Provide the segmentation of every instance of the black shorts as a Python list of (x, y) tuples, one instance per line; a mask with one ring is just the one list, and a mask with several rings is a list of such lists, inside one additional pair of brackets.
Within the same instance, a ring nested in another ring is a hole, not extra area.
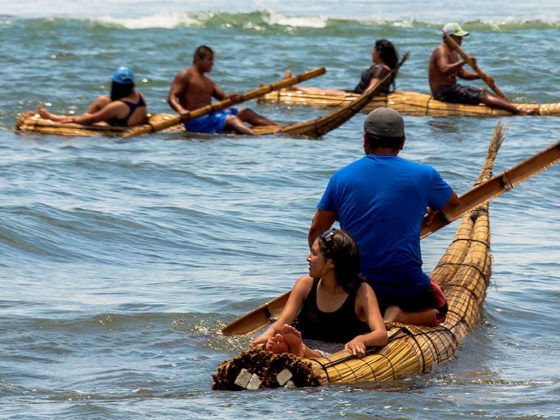
[(432, 96), (436, 99), (443, 102), (464, 104), (471, 105), (477, 105), (481, 102), (482, 90), (474, 87), (459, 85), (461, 84), (456, 84), (442, 87)]
[(385, 299), (379, 300), (379, 303), (381, 314), (384, 315), (386, 309), (390, 306), (398, 306), (403, 312), (420, 312), (429, 309), (436, 309), (438, 312), (436, 316), (436, 320), (438, 324), (444, 321), (448, 311), (448, 307), (446, 299), (439, 285), (432, 280), (430, 280), (430, 287), (422, 293), (415, 295), (403, 297), (396, 296), (390, 299)]

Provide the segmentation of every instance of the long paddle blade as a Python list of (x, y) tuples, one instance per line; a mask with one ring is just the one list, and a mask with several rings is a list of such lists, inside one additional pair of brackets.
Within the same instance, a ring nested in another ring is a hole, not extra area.
[[(324, 67), (318, 67), (301, 74), (286, 78), (274, 83), (260, 86), (260, 87), (246, 92), (240, 96), (240, 100), (234, 102), (230, 97), (221, 101), (191, 111), (191, 118), (196, 118), (214, 111), (220, 110), (264, 95), (267, 93), (285, 88), (306, 80), (322, 75), (327, 71)], [(156, 125), (145, 124), (136, 128), (131, 128), (130, 132), (122, 137), (130, 137), (160, 131), (181, 123), (181, 119), (178, 115), (171, 118), (167, 119)]]
[(485, 73), (480, 68), (472, 59), (471, 57), (467, 55), (455, 41), (448, 35), (444, 33), (444, 41), (450, 48), (458, 53), (464, 61), (468, 63), (483, 81), (499, 96), (507, 100), (509, 100), (505, 94), (498, 88), (493, 80)]
[(225, 335), (245, 335), (257, 330), (273, 321), (275, 316), (281, 312), (288, 299), (290, 292), (284, 294), (262, 305), (249, 312), (242, 317), (234, 321), (222, 329), (222, 333)]
[[(445, 215), (438, 213), (439, 217), (435, 217), (429, 224), (425, 224), (421, 230), (421, 238), (428, 236), (460, 217), (464, 214), (497, 197), (541, 172), (546, 170), (560, 162), (560, 142), (557, 143), (485, 182), (477, 186), (461, 196), (459, 206)], [(289, 292), (260, 306), (238, 319), (234, 321), (222, 329), (223, 335), (247, 335), (266, 326), (280, 314), (289, 296)]]
[(477, 186), (460, 196), (460, 205), (445, 215), (440, 211), (431, 223), (423, 225), (421, 232), (421, 238), (425, 237), (445, 226), (457, 219), (467, 212), (475, 209), (481, 205), (491, 200), (560, 162), (560, 142), (557, 143), (542, 151), (534, 155), (521, 163), (511, 168), (483, 183)]

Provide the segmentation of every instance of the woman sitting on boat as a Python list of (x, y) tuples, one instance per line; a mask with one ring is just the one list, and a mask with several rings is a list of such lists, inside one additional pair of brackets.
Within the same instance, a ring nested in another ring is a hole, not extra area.
[(105, 123), (113, 127), (128, 127), (144, 123), (147, 118), (147, 110), (145, 101), (143, 95), (134, 89), (134, 77), (132, 71), (126, 67), (122, 66), (116, 69), (112, 77), (112, 82), (110, 96), (100, 96), (94, 100), (83, 114), (76, 116), (57, 115), (49, 112), (41, 105), (37, 108), (39, 115), (43, 118), (62, 123), (75, 123), (87, 125), (97, 123)]
[(384, 346), (387, 342), (387, 332), (373, 290), (359, 273), (360, 262), (358, 248), (351, 235), (342, 230), (330, 229), (315, 240), (307, 260), (309, 264), (309, 274), (298, 279), (278, 320), (252, 342), (251, 347), (263, 343), (265, 349), (277, 353), (289, 352), (303, 357), (321, 357), (321, 353), (306, 346), (302, 341), (302, 336), (308, 339), (339, 343), (346, 343), (344, 347), (359, 357), (363, 357), (368, 346)]
[[(310, 88), (295, 86), (289, 89), (299, 90), (305, 93), (316, 94), (327, 94), (340, 96), (344, 96), (350, 93), (354, 93), (361, 94), (378, 84), (382, 80), (397, 66), (399, 59), (397, 51), (393, 44), (389, 41), (385, 39), (378, 39), (371, 51), (373, 64), (374, 65), (362, 72), (361, 78), (359, 82), (353, 90), (324, 89), (320, 88)], [(395, 83), (394, 79), (386, 85), (385, 89), (381, 92), (386, 94), (395, 89)], [(284, 77), (291, 77), (291, 70), (287, 70)]]

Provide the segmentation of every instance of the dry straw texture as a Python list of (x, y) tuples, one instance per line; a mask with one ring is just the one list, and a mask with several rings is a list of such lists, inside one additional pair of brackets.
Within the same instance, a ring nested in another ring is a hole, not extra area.
[[(368, 113), (372, 110), (381, 107), (390, 107), (405, 115), (426, 116), (456, 116), (487, 117), (510, 116), (511, 112), (490, 108), (484, 105), (469, 105), (445, 103), (434, 99), (429, 95), (420, 93), (401, 91), (397, 91), (386, 95), (375, 96), (367, 105), (363, 107), (362, 112)], [(259, 101), (282, 103), (288, 105), (301, 105), (325, 107), (336, 107), (346, 105), (357, 97), (357, 94), (348, 93), (344, 96), (338, 96), (330, 94), (312, 93), (307, 93), (297, 90), (283, 90), (277, 92), (273, 92), (262, 97)], [(538, 115), (545, 116), (560, 116), (560, 103), (540, 104)], [(532, 104), (518, 104), (527, 107), (532, 107)]]

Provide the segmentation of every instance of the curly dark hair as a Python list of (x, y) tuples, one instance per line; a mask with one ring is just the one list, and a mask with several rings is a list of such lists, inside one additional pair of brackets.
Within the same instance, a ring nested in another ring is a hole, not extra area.
[(344, 291), (349, 293), (365, 279), (360, 274), (360, 254), (356, 243), (349, 233), (340, 229), (329, 229), (318, 238), (318, 244), (320, 253), (326, 258), (332, 259), (337, 281)]

